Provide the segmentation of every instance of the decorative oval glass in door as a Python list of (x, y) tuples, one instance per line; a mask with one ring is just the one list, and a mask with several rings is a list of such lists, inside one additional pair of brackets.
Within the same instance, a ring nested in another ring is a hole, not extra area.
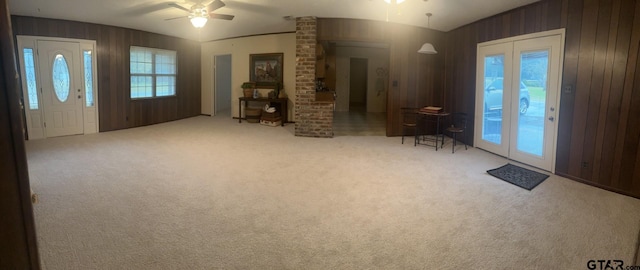
[(57, 54), (53, 62), (52, 71), (52, 79), (54, 91), (57, 98), (60, 102), (64, 102), (67, 100), (70, 93), (70, 78), (69, 69), (65, 57), (61, 54)]

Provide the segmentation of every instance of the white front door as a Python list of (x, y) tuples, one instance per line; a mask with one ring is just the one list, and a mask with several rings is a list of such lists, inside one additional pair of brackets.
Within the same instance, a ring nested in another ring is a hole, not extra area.
[(37, 41), (39, 70), (45, 120), (44, 125), (46, 137), (50, 137), (70, 135), (83, 134), (84, 129), (83, 110), (82, 72), (81, 65), (80, 48), (79, 43), (54, 41)]
[(560, 85), (564, 31), (550, 31), (543, 33), (513, 38), (502, 41), (494, 41), (478, 45), (476, 96), (476, 117), (475, 122), (479, 124), (475, 129), (475, 145), (480, 148), (538, 168), (553, 172), (554, 168), (557, 131), (558, 94)]

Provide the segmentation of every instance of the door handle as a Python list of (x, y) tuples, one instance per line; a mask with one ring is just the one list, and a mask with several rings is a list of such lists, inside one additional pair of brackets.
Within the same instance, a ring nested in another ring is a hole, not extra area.
[(78, 95), (78, 99), (81, 99), (83, 97), (80, 95)]
[(547, 119), (552, 122), (556, 119), (552, 116), (551, 116)]

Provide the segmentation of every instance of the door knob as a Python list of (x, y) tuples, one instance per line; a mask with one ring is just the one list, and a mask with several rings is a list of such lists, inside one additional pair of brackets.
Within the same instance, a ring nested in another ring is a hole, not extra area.
[(552, 122), (556, 119), (552, 116), (551, 116), (547, 119)]
[(78, 99), (81, 99), (81, 95), (78, 95)]

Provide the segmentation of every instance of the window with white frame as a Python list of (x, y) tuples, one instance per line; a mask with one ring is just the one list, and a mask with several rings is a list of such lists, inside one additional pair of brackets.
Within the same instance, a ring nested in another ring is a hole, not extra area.
[(141, 47), (130, 46), (130, 74), (131, 76), (130, 97), (134, 99), (160, 97), (176, 95), (176, 52), (172, 51)]

